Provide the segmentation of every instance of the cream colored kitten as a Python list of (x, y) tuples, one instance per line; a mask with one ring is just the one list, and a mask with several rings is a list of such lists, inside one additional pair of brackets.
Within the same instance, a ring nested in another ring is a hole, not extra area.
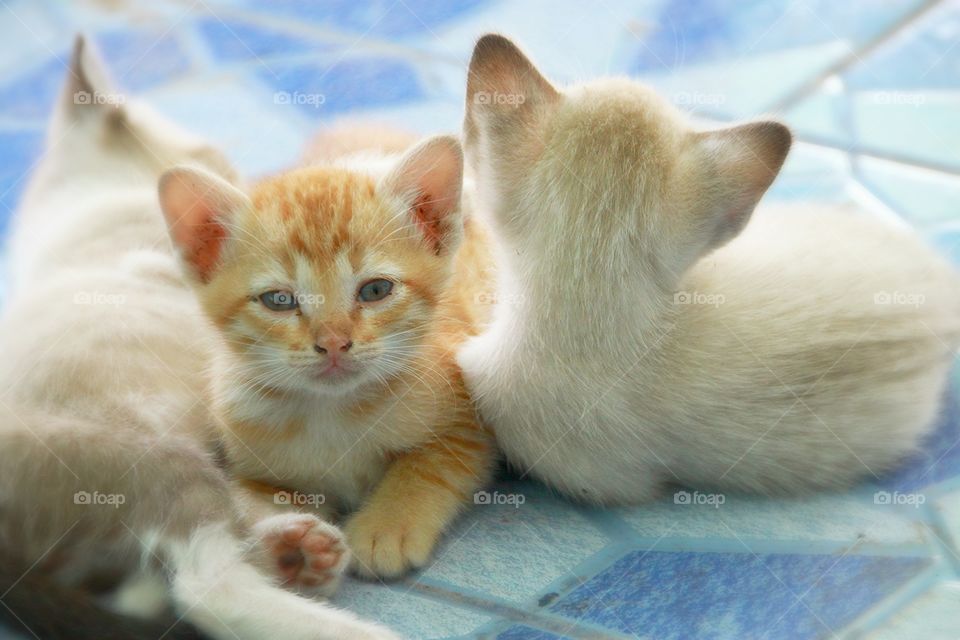
[[(151, 603), (133, 595), (165, 577), (176, 612), (212, 638), (237, 640), (290, 639), (395, 638), (391, 632), (326, 605), (284, 591), (249, 561), (242, 508), (213, 454), (216, 436), (203, 392), (211, 337), (190, 289), (181, 278), (157, 202), (156, 184), (166, 168), (189, 161), (228, 181), (233, 173), (217, 151), (173, 127), (136, 102), (115, 106), (121, 97), (105, 81), (100, 65), (78, 38), (68, 80), (51, 131), (49, 145), (17, 215), (11, 245), (14, 290), (0, 322), (0, 388), (4, 391), (0, 424), (0, 542), (4, 555), (15, 554), (30, 571), (43, 572), (82, 587), (91, 573), (145, 573), (145, 577), (120, 593), (116, 605), (126, 612), (153, 613), (164, 606), (164, 594), (149, 589)], [(285, 531), (286, 521), (258, 522), (254, 531), (262, 537)], [(341, 545), (341, 533), (328, 524), (317, 544)], [(16, 611), (30, 625), (31, 611)], [(83, 637), (89, 630), (80, 627), (72, 637)]]
[(752, 210), (780, 169), (791, 143), (790, 132), (778, 123), (762, 122), (709, 132), (695, 131), (675, 109), (643, 85), (620, 79), (601, 80), (563, 90), (555, 89), (508, 39), (490, 34), (479, 40), (470, 66), (465, 131), (468, 160), (477, 174), (479, 201), (494, 226), (500, 275), (495, 318), (485, 334), (468, 342), (459, 356), (469, 387), (511, 462), (576, 499), (597, 503), (640, 502), (654, 498), (667, 483), (771, 493), (835, 487), (880, 474), (915, 449), (931, 427), (960, 336), (960, 290), (955, 272), (914, 235), (859, 213), (842, 210), (765, 211), (750, 222)]

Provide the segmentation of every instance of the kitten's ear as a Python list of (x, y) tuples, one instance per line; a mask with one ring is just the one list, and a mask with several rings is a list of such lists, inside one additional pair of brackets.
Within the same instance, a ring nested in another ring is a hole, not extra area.
[(460, 205), (463, 175), (463, 156), (460, 142), (454, 136), (437, 136), (425, 140), (403, 155), (399, 163), (382, 181), (380, 188), (401, 198), (407, 203), (414, 221), (435, 253), (452, 253), (461, 239), (463, 225), (460, 214)]
[(706, 165), (706, 187), (701, 196), (705, 201), (700, 209), (706, 217), (706, 250), (717, 248), (738, 235), (747, 224), (754, 209), (779, 172), (790, 148), (792, 140), (790, 130), (783, 124), (771, 121), (751, 123), (725, 129), (695, 134), (702, 160)]
[(560, 93), (544, 78), (533, 64), (512, 41), (498, 34), (486, 34), (477, 42), (469, 65), (466, 98), (467, 126), (468, 132), (474, 119), (492, 116), (528, 119), (542, 109), (556, 103), (560, 98)]
[(226, 226), (236, 213), (252, 206), (248, 196), (222, 178), (203, 169), (191, 167), (176, 167), (163, 174), (159, 182), (159, 197), (162, 210), (174, 245), (191, 275), (201, 282), (208, 282), (216, 267), (228, 235)]
[(69, 122), (87, 113), (95, 113), (106, 114), (119, 121), (125, 117), (124, 96), (115, 88), (105, 64), (93, 45), (84, 35), (77, 35), (74, 42), (72, 54), (65, 85), (62, 91), (57, 117), (59, 123)]

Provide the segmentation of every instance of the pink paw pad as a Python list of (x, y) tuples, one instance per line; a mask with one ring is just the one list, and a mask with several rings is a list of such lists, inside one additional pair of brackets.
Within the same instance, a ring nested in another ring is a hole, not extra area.
[(260, 524), (260, 536), (263, 546), (274, 559), (277, 573), (285, 585), (305, 587), (314, 589), (331, 585), (340, 576), (348, 562), (346, 546), (338, 529), (312, 516), (277, 516)]

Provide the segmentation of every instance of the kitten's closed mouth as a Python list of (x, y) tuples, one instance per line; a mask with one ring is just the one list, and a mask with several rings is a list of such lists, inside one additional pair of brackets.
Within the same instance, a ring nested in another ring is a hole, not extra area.
[(312, 379), (321, 380), (328, 380), (345, 378), (354, 374), (355, 370), (349, 367), (342, 361), (315, 366), (308, 369), (308, 374)]

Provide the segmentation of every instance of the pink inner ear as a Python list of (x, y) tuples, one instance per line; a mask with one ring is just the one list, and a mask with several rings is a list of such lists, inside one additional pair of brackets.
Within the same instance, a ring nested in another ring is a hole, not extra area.
[(194, 227), (192, 231), (191, 254), (188, 259), (193, 266), (204, 283), (208, 281), (220, 256), (221, 249), (227, 234), (225, 228), (220, 224), (212, 220), (208, 221)]
[(441, 253), (444, 234), (445, 213), (450, 210), (449, 198), (435, 199), (428, 193), (424, 192), (417, 199), (412, 208), (412, 212), (415, 222), (429, 244), (437, 254)]
[(221, 192), (222, 186), (207, 180), (203, 176), (183, 171), (175, 171), (161, 180), (160, 198), (162, 207), (170, 228), (172, 238), (185, 262), (190, 266), (195, 276), (203, 283), (209, 282), (216, 267), (228, 234), (225, 226), (217, 219), (231, 208), (228, 196)]

